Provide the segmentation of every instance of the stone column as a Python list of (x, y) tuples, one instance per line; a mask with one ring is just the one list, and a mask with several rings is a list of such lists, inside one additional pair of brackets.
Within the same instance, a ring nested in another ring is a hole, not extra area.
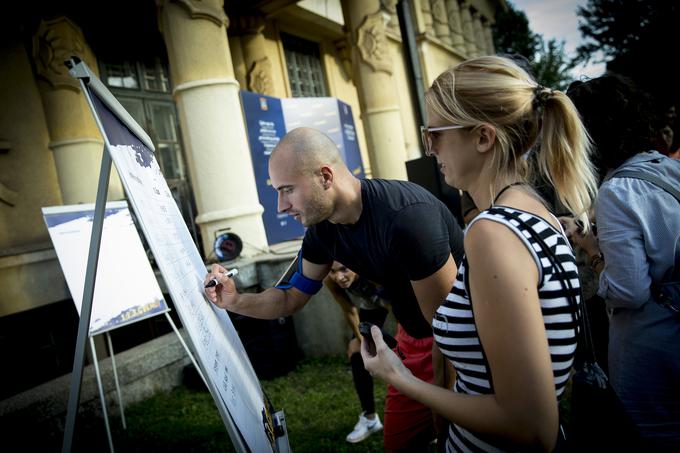
[(431, 13), (433, 18), (435, 34), (445, 45), (452, 45), (451, 34), (444, 0), (431, 0)]
[(491, 55), (495, 54), (495, 48), (494, 44), (493, 39), (492, 25), (490, 21), (485, 21), (483, 24), (483, 31), (487, 49), (487, 54)]
[(460, 7), (457, 0), (446, 0), (446, 9), (449, 22), (449, 26), (451, 33), (452, 46), (458, 53), (462, 55), (466, 54), (466, 51), (461, 18)]
[(159, 24), (167, 48), (171, 73), (174, 84), (173, 93), (178, 109), (180, 125), (198, 211), (196, 222), (200, 227), (206, 256), (211, 253), (216, 232), (228, 228), (244, 240), (243, 256), (253, 255), (268, 245), (261, 216), (263, 208), (259, 202), (239, 96), (239, 83), (235, 80), (226, 31), (228, 20), (223, 9), (223, 0), (157, 0), (159, 11)]
[[(90, 203), (95, 202), (104, 143), (86, 99), (81, 90), (79, 81), (68, 74), (68, 70), (63, 62), (74, 55), (79, 56), (94, 72), (98, 73), (95, 57), (89, 48), (81, 31), (72, 21), (65, 17), (60, 17), (52, 20), (42, 21), (33, 39), (33, 58), (36, 70), (39, 90), (41, 96), (50, 137), (49, 147), (54, 153), (55, 162), (63, 203), (67, 204)], [(114, 169), (109, 184), (109, 199), (119, 199), (124, 197), (122, 185)]]
[(407, 179), (405, 166), (406, 154), (404, 136), (397, 95), (398, 86), (394, 78), (389, 44), (385, 35), (386, 19), (380, 9), (380, 0), (343, 0), (342, 4), (345, 23), (350, 33), (353, 50), (353, 64), (354, 78), (360, 97), (362, 109), (362, 118), (366, 133), (367, 144), (373, 176), (382, 178)]
[(421, 0), (420, 5), (421, 3), (421, 8), (423, 21), (425, 29), (425, 33), (429, 35), (434, 35), (433, 17), (432, 16), (430, 0)]
[(238, 82), (240, 87), (247, 87), (247, 71), (241, 43), (241, 37), (230, 32), (228, 35), (229, 46), (232, 58), (232, 61), (235, 77)]
[(463, 1), (460, 5), (461, 15), (463, 30), (466, 51), (468, 58), (473, 57), (477, 55), (477, 48), (475, 42), (470, 6), (468, 1)]
[(246, 72), (246, 89), (250, 91), (273, 96), (274, 92), (272, 74), (272, 62), (265, 52), (266, 46), (265, 38), (263, 34), (264, 26), (264, 18), (257, 16), (237, 16), (229, 27), (240, 37), (242, 54)]
[(478, 55), (482, 55), (487, 54), (486, 45), (486, 41), (482, 27), (481, 16), (479, 12), (475, 11), (472, 15), (473, 23), (473, 28), (476, 46), (478, 51)]

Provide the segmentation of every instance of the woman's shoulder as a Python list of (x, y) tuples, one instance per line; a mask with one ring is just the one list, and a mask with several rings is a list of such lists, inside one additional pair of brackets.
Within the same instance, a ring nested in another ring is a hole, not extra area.
[(512, 223), (509, 217), (503, 214), (504, 209), (499, 210), (496, 206), (483, 211), (474, 218), (467, 227), (465, 237), (465, 250), (469, 255), (469, 250), (475, 249), (483, 249), (488, 253), (494, 253), (499, 250), (517, 234), (514, 231), (518, 230), (517, 226)]

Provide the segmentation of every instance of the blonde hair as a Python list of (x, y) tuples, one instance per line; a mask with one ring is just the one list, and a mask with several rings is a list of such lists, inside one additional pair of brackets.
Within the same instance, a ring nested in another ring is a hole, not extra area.
[[(575, 216), (588, 225), (587, 214), (597, 191), (596, 175), (590, 160), (592, 145), (585, 128), (573, 103), (564, 93), (539, 86), (528, 73), (508, 58), (493, 56), (485, 56), (466, 61), (442, 73), (434, 82), (426, 94), (427, 105), (440, 117), (452, 123), (475, 128), (487, 123), (496, 129), (496, 140), (491, 161), (491, 182), (508, 176), (526, 181), (531, 181), (530, 169), (523, 157), (537, 142), (539, 147), (537, 157), (538, 169), (554, 187), (559, 201)], [(495, 187), (489, 187), (493, 199)]]

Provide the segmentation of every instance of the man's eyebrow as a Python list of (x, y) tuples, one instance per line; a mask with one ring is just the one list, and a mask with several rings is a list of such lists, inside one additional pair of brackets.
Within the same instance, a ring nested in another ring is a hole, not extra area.
[(275, 188), (276, 191), (280, 191), (284, 189), (291, 188), (293, 187), (293, 185), (287, 184), (286, 185), (282, 185), (278, 187)]

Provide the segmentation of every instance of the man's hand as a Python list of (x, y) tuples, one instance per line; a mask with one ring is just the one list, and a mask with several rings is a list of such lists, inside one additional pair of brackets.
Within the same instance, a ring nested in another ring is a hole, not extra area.
[(214, 304), (220, 308), (228, 310), (236, 306), (239, 294), (236, 289), (234, 280), (226, 275), (228, 271), (223, 267), (217, 264), (213, 264), (211, 272), (207, 274), (204, 280), (204, 285), (207, 285), (213, 278), (217, 278), (218, 284), (215, 286), (205, 288), (205, 293), (208, 299)]

